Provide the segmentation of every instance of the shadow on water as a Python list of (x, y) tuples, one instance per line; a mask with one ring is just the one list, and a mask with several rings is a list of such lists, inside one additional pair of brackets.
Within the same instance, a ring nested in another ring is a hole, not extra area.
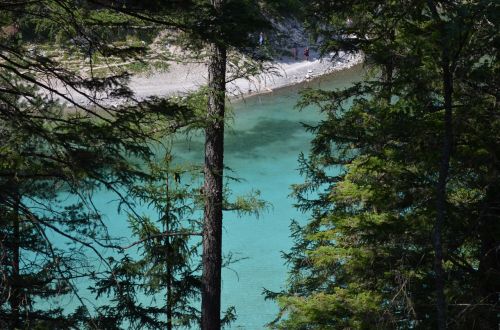
[[(245, 180), (238, 182), (231, 182), (231, 190), (239, 195), (254, 190), (261, 191), (263, 199), (274, 207), (262, 213), (257, 222), (254, 215), (239, 216), (228, 212), (224, 215), (223, 249), (225, 254), (229, 253), (248, 258), (223, 270), (222, 304), (224, 309), (230, 306), (236, 306), (238, 317), (229, 329), (264, 329), (266, 323), (272, 321), (279, 312), (279, 308), (274, 301), (266, 301), (262, 293), (263, 286), (274, 291), (280, 291), (285, 283), (288, 270), (282, 259), (282, 251), (289, 251), (293, 244), (289, 229), (290, 219), (306, 221), (308, 216), (293, 207), (294, 200), (289, 198), (291, 184), (303, 182), (304, 179), (297, 170), (297, 158), (300, 152), (307, 153), (313, 135), (302, 127), (301, 121), (313, 125), (323, 118), (316, 110), (298, 112), (294, 107), (299, 99), (298, 91), (306, 87), (302, 85), (276, 91), (271, 94), (252, 97), (234, 105), (235, 111), (234, 121), (227, 124), (225, 144), (227, 165), (235, 171), (228, 174)], [(203, 160), (204, 134), (201, 130), (177, 135), (173, 147), (177, 163), (202, 165)], [(105, 211), (104, 217), (113, 236), (118, 237), (133, 237), (125, 217), (117, 213), (112, 203), (116, 196), (103, 191), (95, 194), (96, 207)], [(362, 71), (360, 67), (342, 72), (338, 72), (322, 81), (316, 81), (306, 86), (328, 89), (348, 86), (354, 81), (359, 81)], [(85, 299), (93, 299), (94, 295), (84, 291)], [(83, 291), (88, 285), (82, 280), (79, 284)], [(162, 148), (159, 152), (159, 159), (165, 155)], [(143, 304), (150, 304), (150, 300), (144, 299)], [(151, 210), (141, 208), (140, 213)], [(97, 303), (106, 303), (105, 298)]]
[(282, 119), (264, 119), (266, 118), (260, 120), (250, 129), (244, 131), (240, 130), (234, 130), (227, 133), (225, 147), (226, 152), (234, 156), (247, 158), (264, 157), (267, 155), (257, 151), (258, 149), (268, 147), (273, 144), (282, 143), (289, 140), (294, 137), (303, 132), (303, 128), (301, 124), (294, 121)]
[[(249, 129), (241, 130), (230, 128), (227, 131), (225, 139), (225, 152), (233, 158), (249, 159), (266, 158), (270, 153), (260, 152), (264, 149), (268, 148), (273, 149), (273, 154), (277, 153), (290, 152), (290, 142), (294, 140), (298, 136), (304, 133), (304, 128), (301, 122), (283, 119), (273, 119), (260, 117), (254, 126)], [(204, 144), (198, 134), (194, 137), (182, 137), (177, 140), (175, 144), (177, 150), (182, 150), (186, 159), (192, 159), (203, 150)], [(271, 148), (272, 144), (276, 144), (276, 148)]]

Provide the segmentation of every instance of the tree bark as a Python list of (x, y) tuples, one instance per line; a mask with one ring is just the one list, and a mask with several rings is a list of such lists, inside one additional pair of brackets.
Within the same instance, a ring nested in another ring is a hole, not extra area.
[(172, 330), (173, 328), (173, 303), (172, 294), (173, 296), (172, 289), (172, 276), (173, 278), (170, 253), (171, 249), (170, 242), (170, 238), (166, 236), (167, 244), (167, 255), (168, 253), (167, 262), (167, 306), (166, 310), (167, 322), (167, 330)]
[(12, 243), (12, 284), (11, 288), (12, 292), (10, 300), (10, 304), (12, 313), (12, 319), (13, 321), (12, 326), (15, 328), (21, 328), (20, 315), (20, 311), (22, 300), (20, 286), (20, 227), (19, 210), (20, 198), (17, 192), (14, 197), (15, 200), (12, 215), (13, 238)]
[[(166, 296), (166, 308), (167, 326), (167, 330), (173, 330), (173, 307), (172, 286), (173, 278), (172, 263), (173, 261), (171, 255), (172, 248), (171, 246), (170, 237), (166, 235), (165, 239), (166, 255), (166, 274), (167, 278), (166, 289), (167, 289)], [(166, 185), (166, 201), (165, 218), (164, 229), (166, 233), (170, 233), (170, 206), (169, 183), (169, 178), (167, 174)]]
[(444, 114), (444, 130), (439, 175), (436, 190), (436, 217), (433, 235), (433, 242), (435, 255), (434, 262), (436, 293), (437, 324), (438, 330), (443, 330), (447, 328), (447, 305), (444, 291), (445, 283), (445, 275), (443, 263), (442, 229), (446, 219), (447, 213), (447, 196), (446, 189), (449, 172), (453, 136), (452, 111), (453, 78), (450, 67), (449, 53), (446, 45), (444, 45), (442, 62), (443, 78)]
[(444, 106), (444, 130), (438, 180), (436, 187), (436, 216), (432, 238), (434, 250), (434, 255), (435, 286), (436, 298), (437, 326), (438, 330), (445, 330), (447, 327), (447, 305), (444, 291), (445, 285), (445, 274), (443, 264), (443, 253), (442, 234), (443, 228), (447, 215), (447, 194), (446, 189), (449, 172), (453, 134), (453, 126), (452, 122), (453, 118), (452, 108), (453, 98), (453, 76), (451, 68), (449, 42), (445, 24), (440, 16), (434, 1), (428, 0), (427, 3), (432, 15), (440, 27), (442, 52), (441, 62)]
[[(382, 72), (384, 84), (384, 93), (386, 93), (386, 98), (387, 104), (391, 104), (392, 97), (393, 83), (395, 63), (394, 54), (390, 51), (383, 67)], [(395, 29), (391, 29), (388, 33), (388, 43), (387, 48), (392, 50), (395, 37)]]
[[(202, 322), (201, 326), (203, 330), (217, 330), (221, 328), (221, 319), (220, 315), (221, 309), (221, 276), (222, 254), (222, 221), (223, 179), (224, 127), (226, 64), (226, 47), (220, 44), (211, 43), (211, 54), (209, 65), (209, 89), (207, 113), (207, 122), (205, 132), (205, 159), (204, 174), (205, 178), (204, 187), (205, 206), (204, 212), (203, 249), (202, 262), (203, 266), (202, 311)], [(212, 4), (217, 12), (221, 11), (223, 0), (212, 0)]]
[(498, 312), (498, 304), (500, 297), (500, 252), (498, 248), (500, 245), (500, 238), (496, 235), (500, 230), (500, 221), (497, 210), (500, 208), (500, 183), (494, 182), (488, 190), (486, 196), (486, 206), (485, 211), (479, 221), (479, 235), (481, 243), (481, 257), (478, 271), (480, 284), (480, 297), (485, 306), (482, 307), (479, 319), (480, 329), (498, 329), (500, 326), (500, 316)]

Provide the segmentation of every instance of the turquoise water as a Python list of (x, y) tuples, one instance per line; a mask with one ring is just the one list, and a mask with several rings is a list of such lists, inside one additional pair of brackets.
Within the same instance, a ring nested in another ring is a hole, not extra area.
[[(294, 199), (289, 198), (291, 184), (304, 181), (299, 174), (297, 159), (301, 151), (307, 154), (312, 135), (304, 130), (302, 123), (315, 124), (323, 117), (316, 109), (307, 109), (300, 111), (294, 107), (299, 99), (299, 90), (305, 87), (320, 87), (326, 89), (344, 87), (359, 79), (363, 70), (359, 66), (310, 83), (308, 86), (296, 86), (232, 103), (232, 119), (226, 130), (225, 145), (225, 165), (235, 171), (229, 175), (244, 179), (240, 182), (231, 182), (230, 187), (234, 195), (241, 195), (257, 189), (261, 192), (261, 198), (268, 202), (271, 206), (258, 217), (252, 216), (239, 216), (230, 212), (224, 213), (223, 254), (233, 253), (235, 257), (244, 259), (223, 270), (222, 309), (232, 306), (236, 308), (237, 320), (231, 324), (230, 329), (263, 329), (267, 323), (274, 319), (279, 309), (273, 301), (265, 301), (262, 292), (264, 288), (274, 291), (280, 291), (285, 283), (287, 274), (287, 269), (281, 256), (281, 251), (288, 251), (292, 245), (289, 229), (291, 218), (303, 223), (308, 217), (293, 208)], [(115, 237), (130, 237), (130, 231), (124, 216), (116, 216), (116, 202), (110, 201), (110, 193), (95, 194), (96, 207), (108, 215), (104, 221), (108, 224), (111, 235)], [(184, 136), (178, 136), (173, 149), (177, 162), (201, 163), (203, 159), (203, 134), (191, 134), (187, 140)], [(89, 302), (106, 303), (105, 298), (97, 302), (90, 297)], [(100, 264), (98, 260), (88, 259), (89, 263)], [(79, 286), (84, 287), (88, 285), (82, 282)], [(72, 301), (68, 306), (78, 302)], [(144, 208), (139, 213), (148, 209)]]
[[(222, 299), (223, 307), (235, 306), (238, 318), (229, 328), (234, 329), (261, 329), (277, 316), (278, 308), (274, 302), (264, 300), (262, 293), (263, 287), (275, 291), (281, 290), (286, 280), (287, 269), (281, 256), (281, 251), (288, 251), (292, 245), (289, 229), (290, 219), (296, 219), (302, 222), (308, 218), (293, 208), (294, 200), (288, 197), (290, 193), (290, 185), (304, 181), (299, 175), (297, 158), (300, 152), (308, 153), (309, 145), (312, 135), (303, 128), (302, 123), (315, 124), (321, 119), (321, 114), (314, 109), (298, 110), (295, 106), (299, 98), (298, 91), (305, 86), (298, 86), (269, 94), (258, 96), (233, 104), (233, 122), (227, 130), (225, 141), (225, 164), (234, 171), (236, 176), (245, 180), (239, 183), (233, 183), (229, 186), (235, 194), (243, 194), (254, 189), (259, 190), (263, 199), (273, 206), (258, 218), (251, 216), (238, 217), (235, 213), (224, 213), (223, 249), (224, 253), (231, 252), (237, 256), (245, 259), (223, 270), (223, 284)], [(337, 73), (321, 81), (316, 81), (308, 86), (329, 89), (343, 87), (358, 79), (361, 74), (361, 68), (357, 67), (350, 70)], [(201, 136), (195, 136), (189, 143), (181, 140), (176, 144), (177, 156), (186, 161), (202, 161), (203, 141)]]

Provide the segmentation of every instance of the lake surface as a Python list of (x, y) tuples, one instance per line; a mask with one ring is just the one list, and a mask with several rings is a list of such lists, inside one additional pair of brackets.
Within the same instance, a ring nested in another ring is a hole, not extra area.
[[(289, 197), (291, 184), (303, 182), (298, 170), (298, 157), (301, 152), (308, 154), (312, 137), (303, 127), (303, 123), (314, 124), (319, 122), (323, 116), (316, 110), (311, 108), (300, 111), (295, 107), (299, 99), (299, 91), (306, 87), (319, 87), (325, 89), (341, 88), (359, 80), (363, 71), (361, 65), (312, 82), (306, 85), (289, 87), (265, 95), (255, 96), (242, 101), (233, 102), (231, 106), (233, 119), (226, 130), (225, 145), (225, 165), (234, 171), (231, 176), (241, 178), (242, 182), (231, 182), (229, 186), (234, 195), (242, 195), (254, 190), (260, 190), (262, 199), (272, 205), (258, 217), (252, 216), (239, 216), (233, 212), (224, 213), (223, 254), (231, 253), (242, 260), (223, 270), (222, 279), (222, 304), (223, 310), (230, 306), (236, 307), (237, 319), (228, 329), (264, 329), (266, 324), (277, 316), (278, 308), (274, 302), (265, 300), (262, 292), (264, 288), (274, 291), (280, 291), (286, 282), (287, 268), (281, 256), (281, 252), (290, 250), (292, 244), (289, 227), (292, 218), (302, 223), (307, 222), (307, 215), (302, 214), (293, 207), (294, 200)], [(190, 134), (189, 139), (179, 135), (174, 144), (174, 156), (177, 162), (201, 164), (203, 159), (203, 134)], [(126, 221), (119, 220), (122, 216), (116, 216), (116, 202), (112, 202), (109, 193), (101, 192), (94, 196), (96, 207), (104, 212), (111, 235), (115, 237), (130, 237), (130, 230)], [(91, 283), (83, 282), (79, 284), (82, 289)], [(101, 298), (97, 304), (106, 303), (106, 298)], [(78, 304), (73, 300), (68, 306)]]
[[(225, 162), (243, 182), (229, 184), (234, 194), (243, 194), (252, 190), (259, 190), (263, 199), (273, 206), (258, 218), (251, 216), (240, 217), (230, 212), (224, 213), (223, 249), (224, 253), (232, 252), (237, 257), (247, 258), (223, 270), (222, 307), (235, 306), (238, 318), (229, 329), (261, 329), (277, 316), (278, 308), (274, 302), (264, 300), (262, 293), (263, 288), (275, 291), (281, 290), (286, 281), (287, 269), (281, 256), (281, 251), (288, 251), (292, 245), (289, 228), (291, 219), (296, 219), (302, 223), (307, 220), (307, 215), (302, 214), (293, 207), (294, 200), (289, 197), (291, 184), (303, 182), (298, 170), (298, 157), (300, 152), (308, 154), (312, 134), (305, 131), (302, 123), (315, 124), (323, 117), (316, 109), (297, 110), (295, 106), (299, 99), (298, 91), (306, 86), (295, 86), (269, 94), (257, 96), (232, 104), (234, 120), (227, 130), (225, 141)], [(329, 89), (344, 87), (359, 79), (362, 73), (361, 65), (349, 70), (335, 73), (327, 78), (309, 84), (308, 86)], [(176, 157), (188, 161), (202, 161), (203, 141), (202, 136), (193, 138), (189, 143), (178, 140)]]

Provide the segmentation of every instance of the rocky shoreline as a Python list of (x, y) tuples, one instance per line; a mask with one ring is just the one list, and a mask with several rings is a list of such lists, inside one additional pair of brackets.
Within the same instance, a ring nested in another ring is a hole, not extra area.
[[(271, 92), (275, 89), (297, 84), (334, 72), (350, 68), (362, 62), (364, 57), (360, 54), (348, 54), (340, 53), (333, 60), (311, 56), (310, 60), (301, 59), (297, 60), (287, 59), (274, 63), (269, 63), (275, 69), (271, 72), (264, 72), (257, 75), (244, 78), (239, 78), (227, 83), (227, 91), (228, 97), (233, 98)], [(133, 90), (136, 100), (142, 100), (154, 96), (164, 97), (169, 96), (180, 96), (198, 89), (207, 83), (207, 67), (203, 64), (173, 64), (168, 71), (144, 76), (136, 76), (132, 78), (129, 86)]]

